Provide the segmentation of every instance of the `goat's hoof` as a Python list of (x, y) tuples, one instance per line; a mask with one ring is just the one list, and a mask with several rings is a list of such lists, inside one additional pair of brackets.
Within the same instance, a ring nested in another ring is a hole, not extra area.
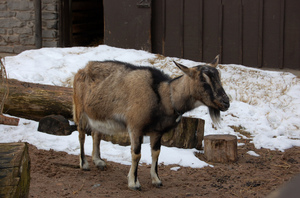
[(132, 182), (131, 184), (131, 182), (128, 184), (128, 188), (132, 190), (139, 191), (141, 191), (141, 186), (138, 180), (134, 183)]
[(90, 171), (90, 168), (88, 163), (85, 164), (81, 165), (80, 164), (80, 168), (85, 171)]
[(96, 167), (103, 171), (104, 170), (106, 169), (106, 163), (102, 160), (95, 160), (94, 163)]
[(129, 185), (129, 189), (136, 191), (141, 191), (141, 186), (137, 186), (131, 187)]
[(154, 187), (155, 186), (157, 188), (159, 188), (163, 186), (162, 182), (158, 183), (152, 183)]

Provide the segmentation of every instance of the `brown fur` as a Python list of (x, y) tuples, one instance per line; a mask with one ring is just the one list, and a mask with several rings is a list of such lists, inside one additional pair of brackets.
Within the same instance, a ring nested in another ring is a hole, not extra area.
[(176, 79), (172, 79), (159, 71), (149, 67), (138, 67), (125, 63), (115, 61), (95, 62), (89, 62), (86, 67), (78, 71), (74, 79), (74, 93), (73, 97), (74, 107), (74, 119), (78, 127), (81, 152), (80, 159), (80, 165), (82, 169), (90, 169), (84, 155), (84, 144), (85, 134), (92, 134), (93, 138), (93, 162), (100, 168), (105, 167), (105, 163), (100, 157), (100, 152), (99, 148), (101, 137), (101, 133), (111, 134), (119, 132), (129, 132), (131, 139), (132, 165), (128, 175), (128, 187), (134, 189), (140, 189), (140, 185), (137, 177), (137, 169), (140, 158), (140, 154), (142, 139), (143, 135), (150, 135), (153, 161), (151, 169), (151, 173), (152, 183), (157, 186), (162, 185), (157, 173), (157, 162), (160, 150), (160, 146), (161, 136), (170, 129), (174, 127), (178, 124), (178, 119), (183, 113), (203, 104), (209, 107), (211, 115), (219, 118), (218, 112), (229, 109), (229, 100), (221, 85), (218, 71), (214, 68), (218, 63), (218, 57), (212, 63), (205, 66), (197, 66), (192, 68), (188, 68), (180, 64), (174, 63), (186, 74)]

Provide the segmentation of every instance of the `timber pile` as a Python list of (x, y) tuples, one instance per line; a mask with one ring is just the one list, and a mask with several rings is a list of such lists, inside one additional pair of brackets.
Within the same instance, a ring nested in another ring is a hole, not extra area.
[(0, 146), (0, 197), (28, 197), (29, 192), (30, 180), (30, 160), (28, 152), (28, 147), (27, 143), (1, 143)]
[[(4, 104), (4, 112), (8, 114), (32, 120), (39, 121), (43, 118), (50, 115), (60, 115), (68, 119), (72, 119), (72, 96), (73, 92), (72, 88), (66, 87), (55, 86), (24, 82), (12, 79), (7, 79), (7, 84), (9, 88), (10, 92), (7, 99)], [(163, 136), (162, 140), (162, 144), (166, 146), (172, 146), (182, 148), (194, 148), (201, 149), (204, 131), (204, 120), (192, 118), (186, 118), (184, 117), (178, 127)], [(124, 134), (118, 134), (113, 136), (103, 135), (103, 139), (121, 145), (130, 145), (130, 139), (128, 133)], [(1, 95), (2, 90), (0, 90)]]

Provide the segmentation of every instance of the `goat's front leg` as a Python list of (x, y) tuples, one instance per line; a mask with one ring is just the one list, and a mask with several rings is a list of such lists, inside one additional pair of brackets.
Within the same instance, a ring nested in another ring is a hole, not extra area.
[(133, 133), (130, 133), (131, 143), (131, 147), (132, 163), (128, 176), (128, 187), (131, 189), (135, 190), (139, 190), (142, 189), (137, 176), (138, 170), (138, 166), (141, 156), (141, 147), (143, 136), (138, 135)]
[(97, 132), (92, 131), (94, 132), (92, 132), (93, 144), (92, 159), (95, 165), (103, 171), (106, 166), (106, 165), (105, 161), (102, 160), (100, 156), (100, 143), (102, 135), (101, 133)]
[(158, 174), (158, 158), (160, 153), (161, 143), (161, 137), (163, 137), (159, 134), (154, 134), (150, 135), (151, 148), (152, 162), (152, 163), (150, 171), (152, 182), (153, 185), (157, 187), (158, 187), (162, 186), (162, 182), (159, 177)]

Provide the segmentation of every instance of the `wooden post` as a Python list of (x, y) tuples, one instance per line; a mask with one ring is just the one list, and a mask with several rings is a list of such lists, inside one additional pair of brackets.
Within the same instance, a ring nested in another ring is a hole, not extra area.
[(226, 163), (227, 162), (235, 162), (237, 159), (237, 137), (233, 135), (209, 135), (204, 137), (204, 154), (207, 159), (207, 161), (214, 162)]

